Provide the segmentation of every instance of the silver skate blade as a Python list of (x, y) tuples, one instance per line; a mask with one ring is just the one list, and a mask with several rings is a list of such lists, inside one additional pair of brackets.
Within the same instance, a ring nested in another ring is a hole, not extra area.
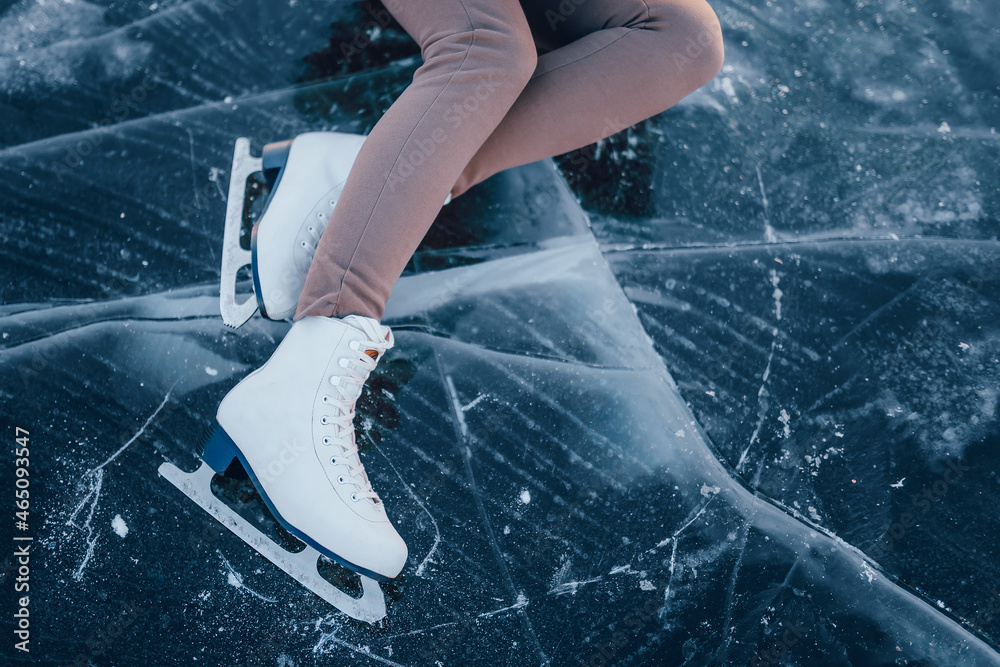
[(238, 328), (251, 318), (257, 309), (256, 295), (252, 295), (241, 302), (237, 302), (235, 291), (238, 271), (244, 266), (251, 264), (252, 259), (251, 252), (240, 247), (240, 235), (243, 219), (245, 194), (247, 178), (262, 169), (262, 159), (251, 156), (249, 139), (242, 137), (236, 139), (228, 193), (222, 257), (220, 293), (220, 309), (223, 321), (228, 326)]
[(362, 597), (357, 599), (351, 597), (320, 576), (317, 567), (320, 554), (315, 548), (307, 545), (303, 551), (292, 553), (280, 547), (213, 494), (211, 490), (211, 481), (215, 473), (209, 465), (203, 462), (195, 472), (187, 473), (168, 462), (164, 462), (158, 469), (158, 473), (268, 560), (318, 596), (352, 618), (370, 623), (376, 623), (387, 615), (383, 591), (377, 582), (360, 574), (363, 592)]

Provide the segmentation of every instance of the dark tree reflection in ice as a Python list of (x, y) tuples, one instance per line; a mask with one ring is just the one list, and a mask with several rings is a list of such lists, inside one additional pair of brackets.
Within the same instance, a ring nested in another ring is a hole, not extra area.
[[(239, 378), (266, 360), (288, 327), (256, 318), (236, 332), (222, 326), (217, 307), (220, 243), (233, 140), (248, 135), (255, 146), (310, 130), (367, 131), (404, 86), (419, 62), (413, 46), (371, 4), (268, 0), (113, 3), (19, 1), (0, 13), (0, 275), (0, 396), (5, 434), (27, 427), (32, 437), (32, 653), (54, 664), (541, 664), (995, 664), (1000, 606), (997, 535), (1000, 374), (998, 104), (999, 9), (987, 1), (715, 3), (727, 38), (727, 65), (716, 80), (668, 113), (581, 151), (499, 175), (445, 209), (395, 291), (386, 316), (399, 341), (360, 404), (366, 465), (411, 550), (402, 580), (386, 589), (389, 616), (375, 627), (348, 619), (288, 579), (155, 474), (164, 459), (191, 470), (220, 399)], [(264, 525), (268, 519), (244, 481), (217, 483), (218, 492)], [(2, 581), (11, 584), (16, 562), (5, 556)]]

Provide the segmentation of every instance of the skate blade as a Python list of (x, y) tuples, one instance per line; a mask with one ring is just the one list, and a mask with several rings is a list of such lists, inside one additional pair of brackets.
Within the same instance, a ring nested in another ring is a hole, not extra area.
[(319, 575), (317, 567), (321, 555), (315, 548), (307, 545), (303, 551), (292, 553), (279, 546), (213, 494), (211, 490), (211, 482), (215, 472), (209, 465), (203, 462), (195, 472), (187, 473), (168, 462), (164, 462), (159, 468), (159, 474), (268, 560), (318, 596), (352, 618), (369, 623), (378, 622), (387, 615), (383, 591), (376, 581), (366, 576), (360, 575), (363, 593), (360, 598), (354, 599)]
[(240, 245), (240, 234), (244, 216), (246, 185), (248, 177), (262, 169), (262, 158), (253, 157), (250, 153), (250, 143), (247, 138), (241, 137), (236, 140), (228, 194), (221, 268), (220, 301), (220, 309), (223, 321), (228, 326), (238, 328), (251, 318), (258, 308), (257, 297), (253, 293), (243, 301), (238, 303), (235, 291), (238, 271), (243, 267), (250, 265), (252, 261), (251, 250), (244, 250)]

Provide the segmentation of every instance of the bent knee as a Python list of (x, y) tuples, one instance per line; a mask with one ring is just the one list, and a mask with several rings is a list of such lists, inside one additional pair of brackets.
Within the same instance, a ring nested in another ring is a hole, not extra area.
[(647, 0), (650, 12), (646, 27), (662, 34), (664, 38), (664, 47), (668, 54), (668, 61), (693, 91), (710, 81), (721, 71), (724, 59), (724, 45), (721, 27), (718, 17), (705, 0)]
[(534, 73), (538, 63), (538, 54), (535, 48), (535, 43), (531, 36), (531, 32), (526, 23), (521, 30), (513, 28), (500, 33), (494, 30), (480, 30), (476, 32), (476, 41), (479, 46), (488, 50), (494, 61), (501, 66), (518, 88), (523, 88)]
[(420, 46), (425, 64), (432, 66), (442, 66), (453, 71), (478, 72), (492, 76), (499, 73), (519, 91), (529, 81), (537, 66), (536, 49), (527, 24), (492, 22), (484, 27), (476, 26), (437, 35)]

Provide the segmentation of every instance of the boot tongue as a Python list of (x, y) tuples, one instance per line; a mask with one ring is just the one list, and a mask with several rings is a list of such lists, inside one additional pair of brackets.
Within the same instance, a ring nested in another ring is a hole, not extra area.
[(347, 315), (341, 320), (345, 323), (360, 331), (371, 343), (386, 344), (386, 347), (393, 347), (393, 342), (390, 330), (386, 327), (382, 326), (377, 320), (361, 316), (353, 315)]
[(376, 342), (379, 340), (377, 330), (378, 324), (372, 319), (354, 315), (348, 315), (343, 318), (343, 322), (347, 323), (364, 334), (369, 341)]

